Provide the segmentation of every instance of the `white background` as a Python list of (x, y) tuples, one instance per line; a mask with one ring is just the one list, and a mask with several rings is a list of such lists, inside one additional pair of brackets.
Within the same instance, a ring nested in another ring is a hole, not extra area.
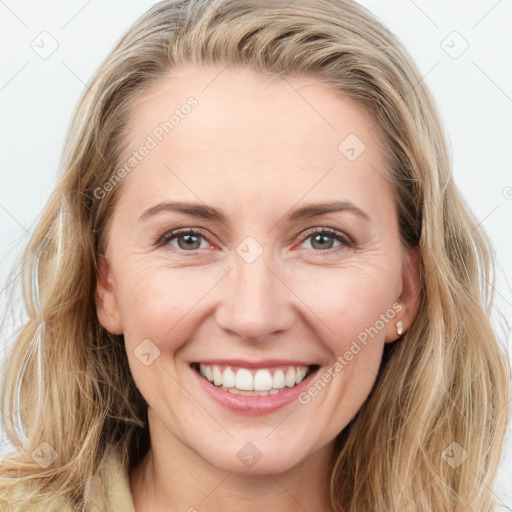
[[(56, 173), (65, 133), (78, 98), (92, 74), (124, 31), (152, 5), (153, 1), (48, 0), (44, 2), (0, 0), (0, 34), (2, 46), (0, 69), (0, 310), (2, 318), (7, 302), (5, 288), (8, 283), (8, 272), (19, 255), (56, 180)], [(360, 2), (376, 15), (403, 41), (417, 63), (437, 102), (449, 135), (453, 158), (455, 180), (494, 244), (499, 264), (496, 288), (496, 305), (505, 317), (511, 318), (512, 307), (511, 278), (512, 244), (510, 227), (512, 216), (512, 48), (512, 0), (482, 0), (470, 2), (466, 0), (365, 0)], [(512, 506), (512, 435), (509, 428), (509, 436), (495, 490), (505, 510)], [(47, 49), (52, 43), (44, 31), (49, 33), (59, 46), (52, 55), (43, 60), (32, 48), (45, 36)], [(5, 323), (0, 334), (0, 355), (6, 351), (10, 325)]]

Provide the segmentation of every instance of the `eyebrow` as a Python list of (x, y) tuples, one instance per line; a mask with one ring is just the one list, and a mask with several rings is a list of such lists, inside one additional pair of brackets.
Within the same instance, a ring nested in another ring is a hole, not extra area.
[[(175, 212), (195, 217), (222, 223), (226, 223), (226, 217), (222, 211), (213, 207), (204, 204), (184, 202), (163, 202), (149, 208), (144, 211), (139, 220), (143, 221), (150, 217), (163, 212)], [(321, 203), (313, 203), (294, 210), (288, 215), (288, 220), (293, 221), (320, 216), (325, 214), (348, 211), (353, 213), (368, 221), (370, 220), (369, 215), (364, 211), (348, 200), (341, 201), (332, 201)]]

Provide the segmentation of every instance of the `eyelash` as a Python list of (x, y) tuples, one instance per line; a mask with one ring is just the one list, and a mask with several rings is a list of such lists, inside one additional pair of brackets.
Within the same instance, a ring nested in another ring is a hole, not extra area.
[[(325, 235), (340, 242), (340, 246), (331, 249), (323, 250), (319, 250), (311, 249), (311, 251), (316, 254), (332, 254), (347, 248), (351, 249), (355, 247), (355, 245), (349, 237), (338, 231), (331, 228), (312, 228), (304, 233), (299, 241), (302, 243), (313, 236), (318, 234)], [(166, 246), (174, 239), (187, 235), (201, 236), (207, 241), (207, 237), (200, 230), (191, 228), (184, 228), (165, 233), (164, 235), (159, 238), (155, 244), (158, 247), (162, 247)], [(188, 251), (173, 247), (172, 249), (182, 253), (186, 253), (189, 256), (197, 255), (200, 250)]]

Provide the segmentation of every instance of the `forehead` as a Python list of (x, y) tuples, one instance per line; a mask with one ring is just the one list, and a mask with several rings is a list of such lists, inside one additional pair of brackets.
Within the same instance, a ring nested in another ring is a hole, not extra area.
[(329, 192), (331, 200), (337, 188), (341, 195), (353, 194), (364, 187), (367, 196), (382, 195), (388, 170), (384, 140), (373, 117), (358, 104), (314, 78), (296, 76), (269, 78), (245, 69), (201, 68), (190, 66), (172, 72), (145, 91), (133, 105), (128, 119), (127, 150), (123, 156), (124, 161), (144, 146), (152, 146), (134, 165), (125, 185), (137, 193), (141, 199), (147, 194), (188, 196), (195, 200), (200, 193), (207, 199), (218, 198), (221, 191), (242, 202), (247, 200), (295, 202), (307, 194), (311, 200), (319, 199)]

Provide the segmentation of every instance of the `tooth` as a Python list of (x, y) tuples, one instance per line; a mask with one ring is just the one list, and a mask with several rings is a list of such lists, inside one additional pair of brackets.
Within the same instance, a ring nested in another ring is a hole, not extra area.
[(272, 388), (273, 380), (269, 370), (265, 369), (261, 369), (256, 372), (254, 379), (254, 391), (267, 391)]
[(283, 370), (279, 369), (275, 371), (273, 378), (272, 388), (277, 389), (281, 389), (285, 387), (285, 380)]
[(287, 372), (286, 375), (285, 379), (285, 383), (287, 387), (293, 387), (295, 384), (295, 372), (294, 368), (290, 367)]
[(253, 378), (251, 372), (246, 369), (242, 368), (237, 371), (236, 376), (236, 382), (235, 386), (240, 390), (251, 391), (253, 390)]
[(227, 368), (223, 373), (223, 380), (222, 382), (224, 386), (228, 388), (232, 388), (235, 387), (235, 375), (231, 368)]
[(232, 388), (228, 388), (227, 391), (233, 394), (240, 394), (239, 390), (234, 387), (230, 387)]
[(307, 372), (307, 368), (305, 367), (301, 367), (297, 370), (295, 378), (295, 383), (298, 384), (303, 381), (305, 377)]
[(218, 386), (222, 384), (223, 382), (222, 374), (218, 366), (214, 364), (213, 369), (213, 376), (214, 384)]
[(240, 368), (236, 373), (229, 367), (222, 372), (218, 365), (209, 366), (204, 364), (200, 364), (199, 368), (201, 375), (217, 386), (230, 391), (228, 388), (236, 388), (241, 391), (255, 392), (253, 393), (242, 393), (248, 396), (264, 396), (276, 394), (280, 390), (286, 387), (291, 388), (303, 381), (307, 375), (308, 367), (289, 367), (285, 373), (280, 369), (275, 371), (273, 377), (268, 369), (261, 369), (257, 370), (253, 378), (252, 372), (245, 368)]

